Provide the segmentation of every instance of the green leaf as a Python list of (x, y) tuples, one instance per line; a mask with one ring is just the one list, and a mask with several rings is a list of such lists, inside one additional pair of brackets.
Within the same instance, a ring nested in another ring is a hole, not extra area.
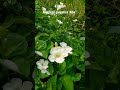
[(59, 79), (57, 82), (57, 90), (62, 90), (62, 83)]
[(66, 73), (66, 62), (62, 62), (64, 63), (59, 64), (58, 68), (59, 66), (59, 74), (62, 75), (65, 73)]
[(61, 77), (61, 80), (63, 85), (65, 89), (63, 90), (74, 90), (74, 87), (73, 82), (70, 75), (65, 75)]
[(41, 50), (42, 48), (42, 50), (46, 48), (47, 47), (47, 43), (45, 41), (37, 39), (35, 39), (36, 44), (35, 45), (35, 49), (37, 50)]
[(57, 76), (56, 74), (55, 76), (51, 77), (47, 82), (47, 90), (58, 90), (56, 88)]
[(85, 59), (85, 53), (82, 53), (81, 58), (80, 56), (80, 61), (84, 61)]
[(52, 64), (50, 62), (49, 67), (49, 71), (52, 76), (54, 72), (54, 68)]
[(80, 81), (81, 77), (81, 73), (76, 73), (74, 77), (72, 77), (72, 80), (75, 81)]
[(44, 57), (46, 60), (48, 56), (48, 52), (46, 51), (41, 51), (41, 52), (43, 56), (41, 57)]

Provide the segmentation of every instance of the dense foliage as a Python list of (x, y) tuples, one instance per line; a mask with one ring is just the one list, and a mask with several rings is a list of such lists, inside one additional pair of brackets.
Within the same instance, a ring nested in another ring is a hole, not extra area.
[[(77, 13), (74, 15), (68, 14), (62, 15), (64, 14), (53, 14), (53, 15), (42, 13), (45, 11), (50, 11), (48, 10), (54, 11), (52, 10), (56, 11), (55, 4), (59, 4), (60, 2), (59, 0), (55, 1), (54, 0), (44, 1), (40, 0), (36, 0), (35, 7), (35, 25), (37, 30), (36, 31), (37, 34), (35, 38), (35, 50), (39, 52), (37, 56), (36, 54), (36, 61), (43, 59), (49, 61), (48, 68), (50, 75), (49, 74), (41, 73), (44, 71), (40, 71), (41, 70), (42, 70), (39, 66), (35, 68), (34, 76), (35, 82), (35, 86), (36, 90), (82, 90), (84, 87), (84, 75), (85, 67), (84, 62), (85, 56), (84, 58), (85, 48), (85, 42), (84, 40), (80, 40), (81, 37), (85, 37), (85, 30), (84, 23), (85, 25), (84, 14), (84, 4), (85, 2), (81, 0), (76, 1), (72, 0), (66, 0), (62, 2), (61, 3), (62, 6), (62, 3), (66, 5), (66, 7), (58, 11), (68, 11), (73, 10)], [(73, 49), (71, 54), (67, 57), (65, 59), (63, 63), (50, 62), (49, 60), (49, 56), (53, 47), (57, 47), (59, 46), (61, 42), (64, 42)], [(77, 5), (78, 3), (80, 7), (75, 6)], [(38, 67), (39, 68), (41, 69), (39, 70)], [(40, 62), (41, 63), (44, 61)]]

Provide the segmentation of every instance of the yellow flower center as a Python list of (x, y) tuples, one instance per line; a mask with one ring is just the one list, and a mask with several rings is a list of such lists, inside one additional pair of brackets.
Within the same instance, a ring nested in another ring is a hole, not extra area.
[(55, 58), (58, 58), (62, 55), (60, 53), (56, 53), (55, 56)]

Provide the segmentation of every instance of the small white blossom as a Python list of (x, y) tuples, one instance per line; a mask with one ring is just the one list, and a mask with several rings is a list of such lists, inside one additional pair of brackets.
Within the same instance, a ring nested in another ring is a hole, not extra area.
[(62, 21), (57, 19), (56, 21), (60, 24), (64, 24), (63, 23)]
[(47, 8), (43, 7), (42, 8), (43, 13), (46, 13), (46, 9)]
[(48, 65), (49, 61), (42, 59), (40, 59), (40, 60), (36, 62), (37, 66), (38, 69), (42, 71), (40, 72), (45, 74), (46, 73), (49, 75), (50, 74), (47, 69), (48, 69)]
[(61, 47), (63, 47), (65, 51), (66, 52), (70, 54), (72, 54), (72, 48), (70, 46), (66, 46), (68, 45), (64, 42), (62, 42), (60, 43)]
[(73, 22), (77, 22), (79, 20), (75, 19), (74, 18)]
[(60, 42), (60, 45), (65, 48), (67, 45), (65, 42)]
[(65, 59), (65, 57), (69, 56), (68, 55), (68, 54), (72, 54), (72, 48), (70, 46), (66, 46), (68, 45), (64, 42), (61, 42), (60, 45), (62, 46), (53, 47), (50, 51), (49, 60), (52, 62), (63, 63)]
[(59, 47), (54, 47), (50, 50), (50, 54), (49, 59), (51, 62), (55, 62), (60, 63), (64, 62), (65, 58), (64, 60), (64, 57), (68, 56), (68, 53), (64, 52), (64, 49), (63, 48), (58, 46)]
[(12, 80), (4, 85), (3, 84), (3, 88), (2, 86), (3, 90), (32, 90), (33, 85), (32, 82), (28, 81), (21, 82), (23, 81), (19, 78), (13, 78)]
[(56, 7), (58, 11), (59, 10), (67, 6), (62, 4), (64, 3), (62, 3), (61, 1), (59, 5), (55, 5), (55, 9)]
[(42, 7), (42, 11), (46, 11), (46, 8), (44, 7)]

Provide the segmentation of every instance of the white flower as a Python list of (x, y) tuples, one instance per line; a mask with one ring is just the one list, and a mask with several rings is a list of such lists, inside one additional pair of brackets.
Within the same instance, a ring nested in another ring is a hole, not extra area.
[(60, 24), (64, 24), (63, 23), (62, 21), (57, 19), (56, 21)]
[(46, 9), (47, 8), (43, 7), (42, 8), (43, 13), (46, 13)]
[(60, 45), (65, 48), (67, 45), (65, 42), (60, 42)]
[(42, 11), (46, 11), (46, 8), (44, 7), (42, 7)]
[(22, 80), (19, 78), (13, 78), (12, 80), (4, 85), (3, 84), (3, 88), (2, 86), (3, 90), (32, 90), (33, 85), (32, 82), (28, 81), (24, 81), (22, 84)]
[(58, 11), (59, 10), (67, 6), (62, 4), (64, 3), (60, 2), (60, 5), (55, 5), (55, 9), (56, 7)]
[(42, 71), (40, 72), (45, 74), (46, 73), (49, 75), (50, 74), (47, 69), (48, 69), (48, 65), (49, 61), (42, 59), (40, 59), (40, 60), (36, 62), (37, 66), (38, 69)]
[(43, 55), (40, 51), (35, 51), (36, 54), (40, 56), (44, 56)]
[(68, 45), (64, 42), (61, 42), (60, 44), (61, 46), (54, 47), (50, 50), (50, 54), (49, 57), (48, 57), (51, 62), (63, 63), (65, 59), (66, 56), (67, 58), (68, 54), (72, 54), (72, 48), (70, 46), (66, 46)]
[(90, 56), (90, 54), (87, 50), (85, 53), (85, 58), (89, 58)]
[(65, 58), (64, 60), (64, 57), (68, 56), (68, 53), (64, 52), (65, 51), (64, 48), (63, 48), (59, 46), (57, 47), (53, 47), (50, 51), (50, 56), (48, 57), (51, 62), (55, 62), (60, 63), (64, 62)]
[(73, 22), (77, 22), (77, 19), (74, 19)]
[(60, 43), (61, 47), (63, 47), (66, 53), (72, 54), (72, 48), (70, 46), (66, 46), (68, 45), (64, 42), (62, 42)]

